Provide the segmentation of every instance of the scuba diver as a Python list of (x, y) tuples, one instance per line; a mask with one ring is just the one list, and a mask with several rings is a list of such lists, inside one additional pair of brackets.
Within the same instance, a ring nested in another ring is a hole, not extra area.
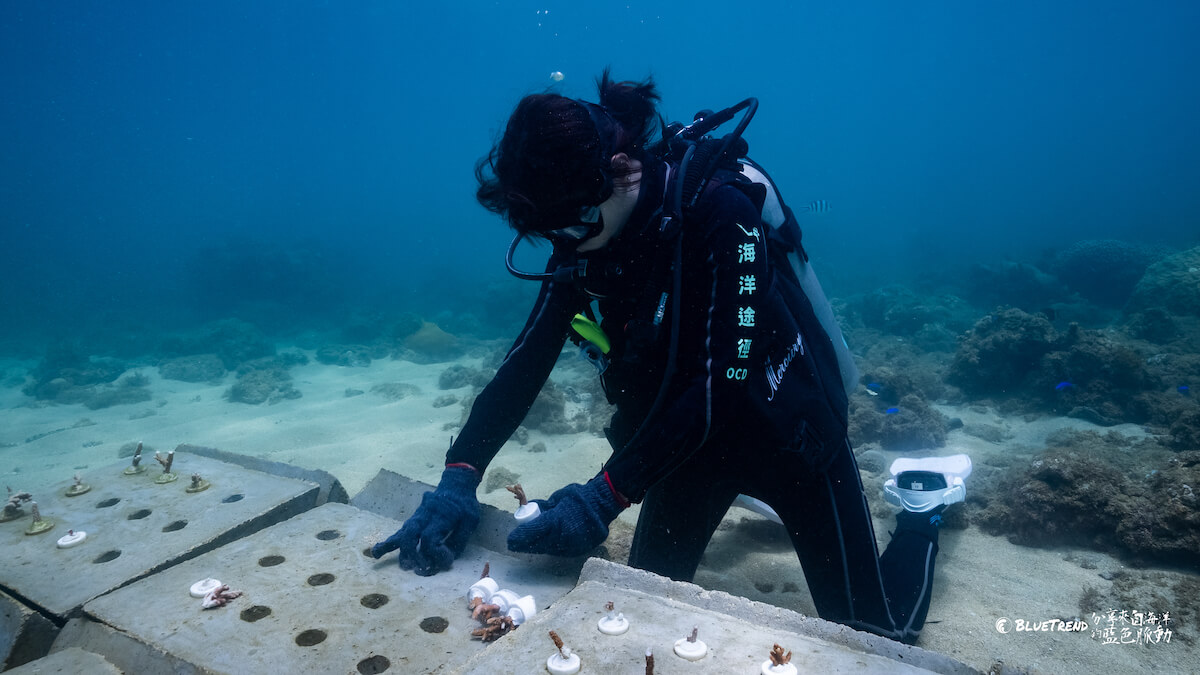
[[(598, 82), (598, 104), (549, 93), (527, 95), (517, 104), (502, 137), (476, 168), (478, 202), (507, 221), (517, 232), (505, 261), (516, 276), (542, 282), (536, 304), (493, 379), (477, 397), (461, 433), (450, 446), (441, 480), (397, 533), (371, 549), (376, 559), (396, 549), (400, 566), (428, 576), (450, 568), (480, 520), (476, 492), (487, 465), (522, 422), (570, 338), (598, 369), (606, 397), (617, 409), (605, 431), (614, 451), (599, 473), (584, 484), (569, 484), (538, 503), (542, 515), (513, 529), (507, 540), (510, 551), (581, 556), (605, 541), (612, 521), (634, 502), (642, 504), (628, 564), (678, 580), (691, 581), (717, 524), (737, 498), (750, 498), (787, 527), (820, 617), (908, 643), (917, 640), (928, 610), (942, 509), (964, 498), (967, 457), (897, 460), (884, 493), (901, 510), (891, 542), (880, 557), (855, 457), (847, 437), (847, 396), (858, 384), (858, 373), (800, 242), (800, 228), (766, 173), (749, 159), (742, 133), (758, 105), (752, 98), (720, 112), (702, 111), (691, 125), (662, 126), (662, 140), (649, 143), (660, 122), (654, 81), (615, 82), (606, 70)], [(525, 239), (548, 240), (554, 247), (543, 273), (521, 272), (512, 263), (513, 250)], [(736, 130), (718, 139), (709, 132), (740, 114)]]

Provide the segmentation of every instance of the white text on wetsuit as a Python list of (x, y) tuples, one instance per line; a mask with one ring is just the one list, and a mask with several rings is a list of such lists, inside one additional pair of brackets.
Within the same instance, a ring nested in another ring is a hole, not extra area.
[(797, 333), (795, 343), (789, 347), (787, 352), (778, 366), (772, 366), (768, 359), (766, 373), (771, 392), (767, 399), (768, 401), (772, 401), (778, 390), (784, 376), (793, 359), (798, 355), (804, 354), (804, 348), (801, 334)]
[[(749, 266), (754, 264), (757, 258), (756, 244), (760, 241), (761, 235), (757, 226), (748, 230), (739, 223), (738, 228), (746, 235), (746, 241), (739, 243), (737, 248), (738, 266)], [(746, 329), (746, 333), (751, 333), (756, 326), (756, 310), (752, 304), (737, 307), (737, 316), (734, 324), (740, 329)], [(738, 297), (746, 296), (746, 302), (750, 301), (758, 289), (756, 274), (743, 274), (738, 271)], [(738, 361), (750, 358), (753, 339), (749, 337), (738, 337), (736, 345), (736, 357)], [(727, 379), (739, 381), (746, 380), (749, 374), (749, 368), (734, 365), (728, 368), (726, 372)]]

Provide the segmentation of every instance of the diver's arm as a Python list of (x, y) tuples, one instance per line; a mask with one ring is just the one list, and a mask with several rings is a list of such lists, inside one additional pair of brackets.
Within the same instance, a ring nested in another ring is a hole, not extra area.
[[(572, 284), (548, 280), (543, 283), (537, 300), (525, 325), (493, 378), (474, 400), (467, 422), (447, 453), (446, 464), (468, 464), (481, 474), (495, 455), (524, 419), (553, 368), (564, 346), (571, 319), (582, 307), (581, 294)], [(552, 271), (565, 262), (561, 256), (555, 255), (550, 260), (548, 271)]]
[(639, 432), (629, 446), (618, 451), (606, 466), (613, 488), (631, 502), (640, 502), (649, 488), (675, 469), (706, 441), (714, 424), (729, 424), (740, 412), (749, 377), (763, 377), (761, 372), (750, 373), (750, 362), (761, 363), (758, 347), (758, 298), (765, 294), (768, 282), (766, 242), (758, 211), (747, 197), (731, 186), (716, 189), (710, 197), (712, 205), (702, 226), (712, 287), (707, 312), (706, 371), (686, 382), (672, 383), (672, 390), (680, 393), (669, 399), (658, 416)]

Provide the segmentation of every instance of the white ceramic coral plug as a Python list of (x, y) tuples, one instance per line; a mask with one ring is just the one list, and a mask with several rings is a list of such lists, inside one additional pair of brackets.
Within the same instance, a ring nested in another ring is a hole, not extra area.
[(607, 615), (598, 620), (598, 630), (604, 634), (614, 636), (623, 634), (629, 630), (629, 623), (622, 613), (616, 611), (612, 602), (606, 604)]
[(519, 598), (514, 602), (510, 604), (508, 608), (505, 612), (505, 615), (512, 619), (515, 625), (519, 626), (536, 614), (537, 610), (535, 599), (530, 594)]
[(207, 578), (196, 582), (190, 587), (189, 594), (195, 598), (203, 598), (215, 589), (222, 585), (220, 581), (212, 578)]
[(540, 506), (535, 502), (529, 502), (521, 506), (515, 511), (514, 516), (518, 523), (521, 524), (534, 520), (540, 516)]
[(697, 639), (698, 628), (694, 628), (690, 636), (677, 640), (674, 645), (674, 651), (676, 655), (690, 661), (698, 661), (704, 658), (708, 652), (707, 645), (701, 640)]
[(469, 588), (467, 595), (468, 603), (470, 603), (477, 598), (484, 603), (488, 603), (493, 595), (499, 590), (498, 584), (494, 579), (489, 576), (480, 579)]
[(87, 532), (81, 531), (69, 530), (67, 534), (57, 540), (57, 548), (69, 548), (77, 545), (83, 542), (87, 536)]

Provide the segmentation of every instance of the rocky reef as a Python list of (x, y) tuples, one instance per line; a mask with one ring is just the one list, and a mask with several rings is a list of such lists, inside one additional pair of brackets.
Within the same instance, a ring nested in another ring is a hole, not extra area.
[(1026, 461), (1018, 462), (987, 481), (978, 481), (972, 496), (972, 520), (989, 533), (1006, 536), (1015, 543), (1038, 546), (1076, 545), (1113, 553), (1136, 561), (1200, 566), (1200, 511), (1195, 492), (1200, 486), (1200, 451), (1170, 452), (1151, 439), (1139, 441), (1115, 433), (1063, 432), (1051, 438), (1047, 448)]

